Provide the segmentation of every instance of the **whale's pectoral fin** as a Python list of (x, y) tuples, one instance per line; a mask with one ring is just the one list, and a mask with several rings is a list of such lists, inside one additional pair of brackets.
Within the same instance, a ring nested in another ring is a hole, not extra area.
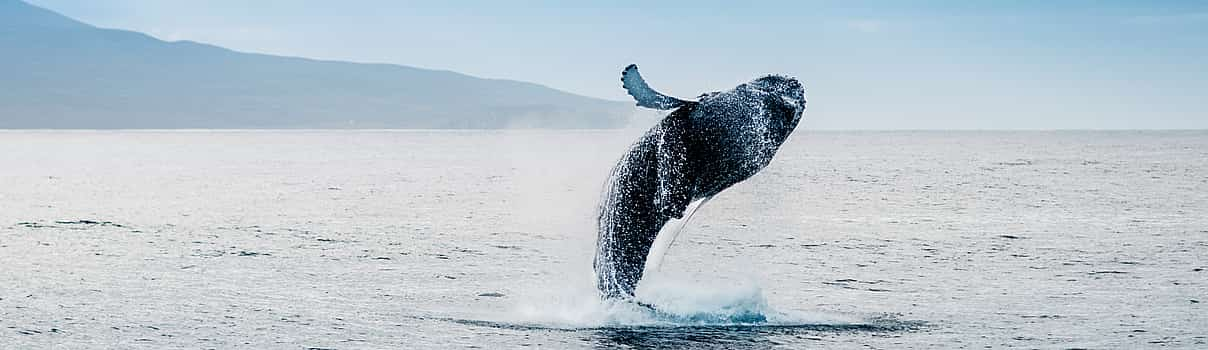
[(690, 175), (687, 170), (688, 165), (686, 136), (688, 118), (695, 108), (695, 103), (691, 103), (678, 109), (663, 119), (660, 125), (661, 135), (657, 153), (658, 165), (658, 195), (656, 199), (657, 208), (662, 216), (668, 218), (682, 218), (684, 213), (692, 198)]
[(623, 86), (627, 91), (636, 101), (637, 106), (648, 108), (663, 110), (667, 110), (679, 107), (688, 102), (662, 94), (652, 89), (644, 80), (639, 73), (636, 65), (632, 64), (625, 68), (622, 74), (622, 78)]

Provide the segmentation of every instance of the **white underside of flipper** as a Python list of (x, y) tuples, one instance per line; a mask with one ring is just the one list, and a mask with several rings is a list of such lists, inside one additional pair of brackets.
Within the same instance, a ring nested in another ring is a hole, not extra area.
[(652, 89), (644, 80), (641, 76), (636, 65), (632, 64), (625, 68), (622, 74), (622, 83), (628, 94), (635, 99), (637, 106), (654, 109), (663, 110), (674, 109), (687, 103), (688, 102), (662, 94)]
[(644, 268), (643, 276), (647, 276), (654, 272), (659, 270), (666, 255), (678, 236), (698, 209), (713, 197), (707, 197), (689, 204), (685, 214), (683, 218), (670, 220), (662, 227), (651, 247)]

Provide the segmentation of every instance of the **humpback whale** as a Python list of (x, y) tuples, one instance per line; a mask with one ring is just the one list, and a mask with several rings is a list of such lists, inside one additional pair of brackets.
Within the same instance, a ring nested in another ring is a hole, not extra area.
[(631, 299), (642, 276), (651, 247), (663, 226), (673, 219), (682, 219), (691, 202), (705, 201), (729, 187), (752, 176), (769, 164), (779, 148), (798, 124), (805, 107), (804, 88), (795, 78), (778, 75), (763, 76), (726, 91), (703, 93), (694, 101), (680, 99), (657, 92), (644, 81), (636, 65), (631, 64), (622, 71), (622, 85), (638, 106), (658, 110), (673, 110), (634, 143), (613, 168), (600, 200), (598, 222), (598, 237), (594, 263), (598, 290), (605, 299)]

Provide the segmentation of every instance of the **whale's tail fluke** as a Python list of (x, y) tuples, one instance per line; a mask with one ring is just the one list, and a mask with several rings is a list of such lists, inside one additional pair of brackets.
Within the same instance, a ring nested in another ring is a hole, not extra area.
[(622, 74), (622, 78), (623, 86), (626, 90), (636, 101), (637, 106), (654, 109), (663, 110), (670, 110), (681, 106), (689, 102), (662, 94), (652, 89), (644, 80), (638, 72), (638, 68), (634, 63), (625, 68)]

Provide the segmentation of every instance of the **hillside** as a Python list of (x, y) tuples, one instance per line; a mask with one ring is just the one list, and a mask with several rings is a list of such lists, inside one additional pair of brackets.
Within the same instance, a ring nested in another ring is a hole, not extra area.
[(633, 109), (629, 104), (576, 95), (527, 82), (478, 78), (452, 72), (385, 64), (364, 64), (245, 53), (189, 41), (167, 42), (136, 32), (98, 28), (16, 0), (0, 0), (0, 97), (0, 128), (489, 128), (606, 128), (623, 126)]

